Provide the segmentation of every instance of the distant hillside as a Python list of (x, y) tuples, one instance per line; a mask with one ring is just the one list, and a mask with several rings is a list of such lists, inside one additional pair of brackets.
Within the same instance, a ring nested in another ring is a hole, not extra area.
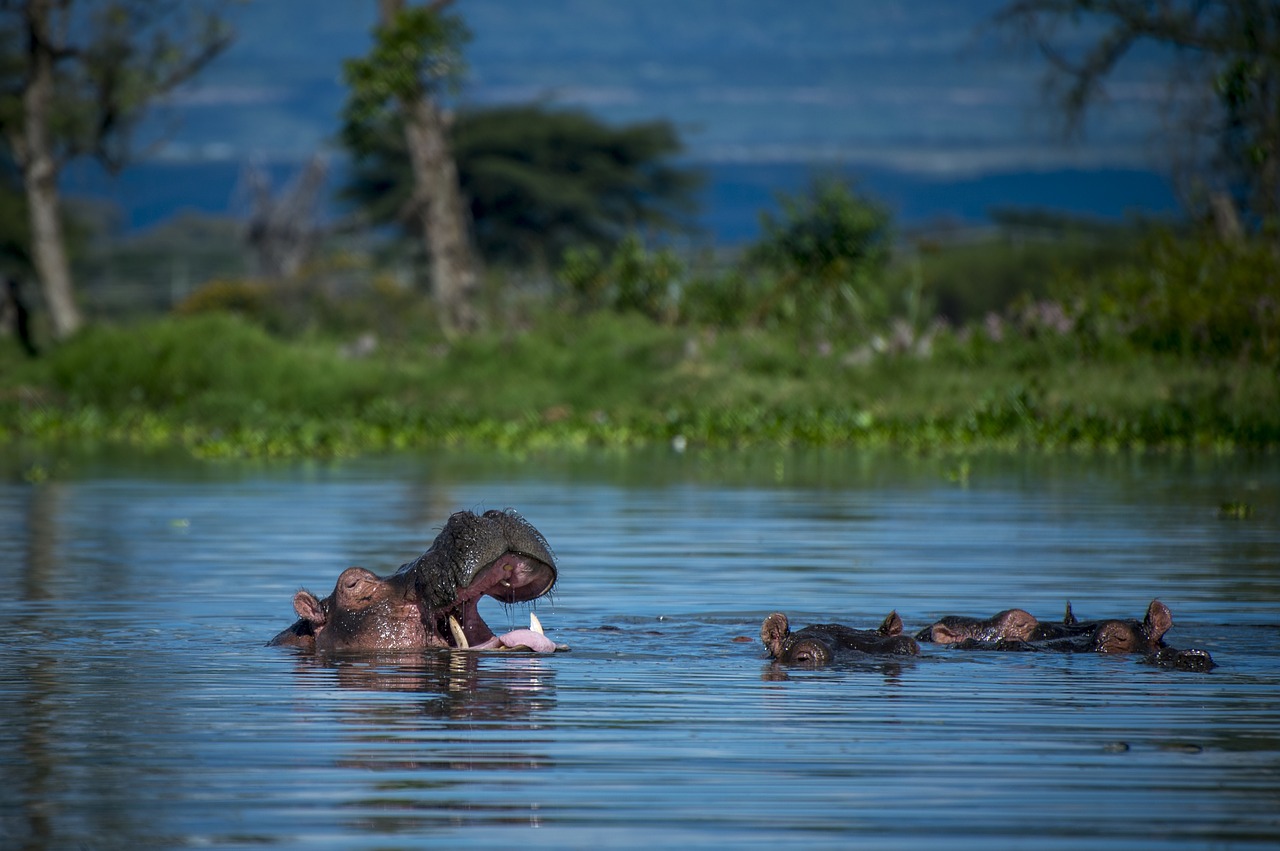
[[(992, 208), (1012, 207), (1035, 208), (1117, 220), (1135, 212), (1150, 216), (1176, 215), (1177, 201), (1167, 179), (1153, 172), (1121, 169), (1014, 172), (965, 177), (939, 177), (882, 169), (852, 168), (847, 171), (865, 190), (889, 204), (903, 228), (942, 222), (973, 225), (986, 223)], [(117, 205), (126, 234), (149, 228), (185, 210), (240, 218), (248, 212), (248, 199), (243, 189), (241, 165), (228, 162), (148, 163), (134, 167), (113, 179), (82, 165), (69, 171), (63, 185), (65, 193), (104, 199)], [(776, 194), (801, 191), (813, 175), (827, 172), (805, 164), (718, 164), (702, 166), (709, 176), (698, 224), (716, 244), (732, 244), (750, 240), (758, 233), (760, 212), (776, 208)], [(295, 166), (277, 165), (268, 169), (278, 186), (289, 180)], [(339, 211), (331, 200), (327, 213), (335, 218)], [(329, 181), (335, 188), (341, 176), (334, 174)]]

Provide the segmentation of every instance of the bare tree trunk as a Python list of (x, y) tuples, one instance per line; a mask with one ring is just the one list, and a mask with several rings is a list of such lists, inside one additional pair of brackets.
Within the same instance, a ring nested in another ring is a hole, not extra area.
[(31, 236), (31, 255), (52, 318), (54, 335), (60, 339), (74, 333), (82, 325), (82, 318), (75, 301), (70, 270), (66, 254), (57, 184), (58, 172), (49, 126), (53, 97), (55, 46), (52, 40), (50, 0), (31, 0), (27, 6), (28, 66), (29, 73), (23, 93), (23, 121), (21, 134), (14, 134), (13, 153), (21, 166), (25, 193), (28, 202)]
[(435, 104), (425, 98), (409, 106), (406, 116), (406, 139), (415, 177), (415, 190), (422, 220), (424, 242), (428, 250), (434, 294), (448, 329), (467, 332), (475, 328), (477, 320), (474, 303), (477, 281), (471, 250), (465, 208), (459, 185), (456, 164), (449, 150), (443, 117)]
[[(475, 329), (477, 318), (474, 302), (478, 281), (469, 235), (467, 214), (459, 183), (456, 164), (450, 149), (444, 115), (428, 93), (424, 92), (414, 101), (401, 103), (405, 125), (406, 142), (414, 178), (414, 200), (422, 222), (424, 246), (428, 254), (434, 296), (447, 330), (465, 332)], [(389, 23), (404, 5), (404, 0), (380, 0), (379, 8), (383, 24)], [(433, 6), (438, 9), (448, 5), (449, 0), (436, 0)]]

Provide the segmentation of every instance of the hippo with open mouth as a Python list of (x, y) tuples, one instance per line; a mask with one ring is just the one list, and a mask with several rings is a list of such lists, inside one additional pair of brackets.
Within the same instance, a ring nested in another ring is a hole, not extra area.
[(543, 653), (563, 649), (545, 636), (536, 617), (531, 614), (531, 627), (496, 635), (478, 614), (478, 601), (486, 595), (506, 604), (532, 601), (550, 592), (558, 578), (554, 557), (543, 535), (515, 511), (487, 510), (482, 516), (466, 510), (452, 515), (427, 551), (385, 578), (360, 567), (347, 568), (339, 577), (332, 594), (322, 599), (304, 589), (293, 597), (299, 620), (275, 636), (268, 644), (320, 651), (401, 651), (432, 648), (487, 650), (525, 649)]

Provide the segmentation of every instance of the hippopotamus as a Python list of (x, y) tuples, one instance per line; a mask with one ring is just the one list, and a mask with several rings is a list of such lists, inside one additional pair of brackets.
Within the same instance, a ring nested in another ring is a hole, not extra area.
[(487, 510), (482, 516), (466, 510), (453, 514), (425, 553), (384, 578), (362, 567), (350, 567), (341, 573), (332, 593), (323, 599), (304, 589), (296, 593), (293, 603), (299, 620), (275, 636), (268, 644), (318, 651), (400, 651), (433, 648), (486, 650), (525, 649), (548, 653), (560, 648), (543, 634), (536, 618), (531, 615), (531, 627), (496, 636), (477, 612), (478, 601), (485, 594), (507, 604), (531, 601), (551, 592), (558, 576), (554, 558), (543, 535), (515, 511)]
[(761, 639), (771, 656), (783, 664), (827, 665), (839, 656), (851, 653), (882, 655), (920, 655), (919, 644), (909, 636), (902, 634), (903, 624), (897, 613), (892, 611), (877, 630), (861, 630), (838, 624), (813, 624), (792, 634), (787, 616), (780, 612), (771, 613), (762, 624)]
[(1214, 664), (1209, 654), (1201, 650), (1179, 650), (1165, 646), (1163, 637), (1172, 626), (1172, 614), (1159, 599), (1151, 601), (1142, 622), (1135, 619), (1110, 619), (1082, 622), (1075, 617), (1069, 602), (1062, 622), (1039, 621), (1022, 609), (1010, 609), (986, 619), (958, 616), (946, 616), (917, 634), (918, 640), (955, 645), (958, 649), (1008, 650), (1047, 650), (1051, 651), (1142, 654), (1145, 661), (1159, 666), (1191, 670), (1210, 670)]

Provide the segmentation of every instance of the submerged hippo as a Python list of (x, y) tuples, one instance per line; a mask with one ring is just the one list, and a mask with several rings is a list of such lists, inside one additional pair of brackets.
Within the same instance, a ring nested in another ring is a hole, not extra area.
[(902, 634), (903, 626), (901, 619), (895, 611), (889, 614), (877, 630), (861, 630), (838, 624), (814, 624), (792, 633), (787, 616), (779, 611), (769, 615), (762, 624), (761, 640), (773, 658), (785, 664), (827, 665), (841, 655), (852, 653), (884, 655), (920, 655), (919, 645), (909, 636)]
[(478, 601), (485, 594), (507, 604), (534, 600), (550, 592), (558, 578), (554, 558), (542, 534), (515, 511), (489, 510), (480, 516), (468, 511), (453, 513), (426, 553), (400, 567), (394, 574), (383, 578), (361, 567), (351, 567), (341, 573), (331, 595), (322, 599), (304, 589), (295, 594), (294, 607), (300, 619), (272, 639), (268, 644), (322, 651), (397, 651), (427, 648), (490, 649), (524, 648), (551, 653), (558, 647), (543, 635), (536, 619), (531, 616), (531, 629), (495, 635), (478, 613)]
[(1210, 670), (1214, 664), (1209, 654), (1201, 650), (1178, 650), (1165, 645), (1163, 638), (1172, 625), (1172, 613), (1160, 600), (1152, 600), (1143, 619), (1110, 619), (1080, 622), (1074, 615), (1069, 602), (1062, 622), (1039, 621), (1022, 609), (1010, 609), (986, 619), (949, 615), (921, 631), (917, 637), (921, 640), (954, 645), (960, 649), (1080, 652), (1142, 654), (1147, 662), (1163, 667), (1191, 670)]
[[(1181, 650), (1167, 646), (1163, 638), (1173, 624), (1172, 614), (1166, 605), (1157, 599), (1150, 603), (1143, 619), (1109, 619), (1083, 623), (1076, 619), (1069, 603), (1062, 625), (1048, 625), (1042, 628), (1044, 635), (1050, 638), (1049, 644), (1055, 641), (1075, 643), (1082, 649), (1100, 653), (1142, 654), (1147, 662), (1160, 666), (1188, 670), (1208, 670), (1216, 666), (1209, 653), (1198, 649)], [(1054, 633), (1059, 629), (1065, 631), (1067, 637), (1054, 639)]]

